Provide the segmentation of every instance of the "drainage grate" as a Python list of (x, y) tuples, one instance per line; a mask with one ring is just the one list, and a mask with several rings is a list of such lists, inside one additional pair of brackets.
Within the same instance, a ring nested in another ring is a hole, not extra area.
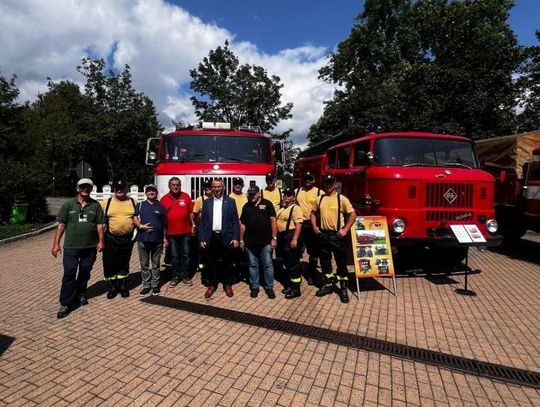
[(380, 353), (395, 357), (433, 365), (510, 383), (537, 388), (540, 388), (540, 372), (529, 371), (456, 356), (439, 352), (363, 336), (356, 335), (308, 325), (222, 308), (160, 296), (153, 296), (141, 300), (147, 303), (164, 306), (193, 313), (282, 332), (289, 334), (327, 342), (367, 351)]

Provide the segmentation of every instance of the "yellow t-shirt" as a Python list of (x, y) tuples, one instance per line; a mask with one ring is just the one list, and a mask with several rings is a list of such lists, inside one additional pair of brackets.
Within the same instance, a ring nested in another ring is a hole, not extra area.
[(243, 207), (248, 201), (247, 194), (245, 193), (240, 194), (236, 194), (232, 191), (229, 195), (229, 197), (235, 200), (235, 201), (239, 219), (240, 218), (242, 211)]
[(308, 192), (302, 188), (295, 190), (296, 200), (302, 211), (304, 220), (309, 221), (312, 209), (313, 209), (313, 204), (318, 201), (321, 195), (324, 195), (324, 191), (316, 187), (312, 187)]
[(280, 209), (281, 205), (281, 191), (280, 189), (276, 187), (273, 191), (270, 191), (265, 188), (261, 191), (261, 197), (270, 201), (274, 206), (276, 213)]
[(195, 200), (194, 204), (192, 213), (193, 212), (195, 214), (199, 214), (202, 210), (204, 200), (205, 200), (209, 197), (204, 196), (200, 196)]
[[(108, 218), (108, 227), (111, 234), (119, 236), (131, 234), (134, 228), (133, 219), (135, 211), (134, 206), (130, 198), (123, 201), (121, 201), (113, 197), (111, 200), (109, 207), (106, 213), (106, 217)], [(104, 213), (106, 210), (108, 199), (104, 199), (101, 203)]]
[(289, 217), (292, 210), (292, 215), (288, 230), (294, 230), (296, 223), (302, 223), (303, 219), (302, 211), (298, 205), (293, 204), (286, 208), (281, 208), (278, 210), (276, 219), (278, 232), (282, 232), (286, 231), (287, 222)]
[[(338, 231), (338, 215), (339, 213), (341, 229), (345, 224), (346, 222), (343, 214), (349, 214), (355, 211), (348, 198), (340, 194), (341, 210), (338, 209), (338, 202), (337, 198), (338, 194), (334, 193), (333, 195), (322, 198), (319, 197), (313, 205), (313, 211), (320, 212), (321, 224), (320, 229)], [(320, 208), (319, 209), (319, 201), (320, 202)]]

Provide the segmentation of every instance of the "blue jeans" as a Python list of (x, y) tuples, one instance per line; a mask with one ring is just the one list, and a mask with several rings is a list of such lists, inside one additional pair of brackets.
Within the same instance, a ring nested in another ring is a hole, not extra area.
[[(87, 284), (90, 277), (90, 273), (96, 259), (96, 247), (92, 248), (77, 249), (73, 248), (64, 248), (63, 261), (64, 271), (60, 293), (60, 304), (63, 306), (69, 306), (78, 302), (76, 297), (82, 294), (86, 294)], [(79, 271), (77, 275), (77, 270)]]
[(274, 284), (274, 272), (272, 258), (272, 249), (270, 244), (262, 246), (251, 246), (246, 248), (249, 258), (250, 286), (252, 290), (259, 290), (259, 262), (262, 262), (264, 271), (264, 275), (265, 289), (272, 289)]
[(172, 277), (180, 279), (188, 278), (189, 264), (189, 247), (190, 233), (178, 235), (168, 236), (171, 254), (171, 259)]

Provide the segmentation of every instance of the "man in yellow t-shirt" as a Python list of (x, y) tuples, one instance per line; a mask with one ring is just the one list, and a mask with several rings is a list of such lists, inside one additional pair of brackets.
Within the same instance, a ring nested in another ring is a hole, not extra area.
[(113, 299), (119, 291), (122, 297), (129, 297), (129, 291), (127, 285), (127, 279), (129, 272), (129, 266), (133, 244), (133, 232), (134, 228), (133, 217), (135, 213), (135, 203), (132, 198), (127, 196), (128, 184), (123, 181), (119, 181), (114, 184), (114, 196), (101, 202), (105, 218), (106, 229), (105, 234), (105, 247), (103, 251), (103, 256), (104, 278), (108, 283), (108, 288), (107, 299)]
[(317, 279), (317, 265), (320, 251), (319, 242), (319, 238), (314, 233), (311, 225), (310, 218), (313, 207), (319, 197), (325, 193), (315, 185), (315, 178), (312, 173), (307, 172), (302, 175), (303, 185), (295, 191), (296, 201), (303, 213), (303, 219), (301, 236), (300, 240), (302, 244), (300, 251), (302, 253), (305, 246), (309, 257), (308, 270), (306, 277), (307, 285), (314, 285)]
[(279, 209), (276, 216), (277, 236), (276, 257), (281, 259), (281, 262), (285, 269), (285, 273), (288, 284), (283, 292), (286, 299), (291, 299), (300, 297), (301, 293), (300, 289), (301, 281), (300, 251), (301, 247), (299, 240), (302, 228), (303, 215), (299, 206), (294, 203), (295, 199), (295, 194), (293, 189), (287, 189), (283, 191), (283, 197), (284, 207)]
[(276, 186), (276, 177), (274, 173), (268, 173), (265, 178), (267, 186), (261, 190), (261, 197), (270, 201), (273, 204), (276, 214), (281, 206), (282, 202), (282, 193), (281, 189)]
[(232, 181), (233, 183), (233, 187), (232, 191), (229, 195), (229, 197), (235, 200), (237, 210), (239, 219), (242, 212), (243, 207), (248, 201), (247, 194), (243, 192), (244, 182), (241, 177), (234, 177)]
[(311, 215), (311, 222), (314, 232), (319, 235), (321, 248), (320, 256), (324, 285), (316, 292), (316, 296), (321, 297), (329, 294), (334, 291), (334, 276), (332, 272), (332, 253), (337, 264), (336, 277), (339, 282), (340, 286), (338, 294), (342, 303), (348, 303), (348, 272), (346, 263), (347, 247), (347, 236), (356, 218), (355, 212), (348, 198), (340, 194), (336, 190), (336, 178), (332, 175), (327, 175), (324, 179), (325, 195), (320, 198), (315, 202)]

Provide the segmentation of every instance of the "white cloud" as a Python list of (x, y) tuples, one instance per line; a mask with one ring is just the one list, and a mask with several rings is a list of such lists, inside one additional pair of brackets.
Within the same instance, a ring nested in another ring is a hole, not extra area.
[(279, 76), (284, 84), (282, 101), (294, 103), (293, 118), (281, 124), (277, 130), (294, 129), (293, 140), (298, 144), (303, 144), (309, 127), (322, 114), (323, 100), (331, 98), (333, 87), (317, 80), (318, 69), (325, 64), (325, 49), (311, 45), (283, 50), (274, 56), (263, 53), (252, 43), (234, 41), (234, 34), (211, 23), (206, 23), (177, 6), (161, 0), (95, 0), (91, 2), (84, 0), (3, 0), (0, 4), (0, 70), (4, 76), (18, 75), (17, 83), (23, 100), (34, 99), (38, 92), (46, 90), (47, 77), (57, 80), (83, 81), (75, 68), (85, 56), (106, 58), (111, 55), (116, 68), (122, 69), (126, 63), (131, 67), (135, 87), (153, 99), (165, 127), (171, 127), (171, 120), (194, 121), (193, 109), (188, 95), (190, 78), (189, 73), (209, 52), (229, 39), (233, 50), (242, 63), (262, 65), (271, 74)]

